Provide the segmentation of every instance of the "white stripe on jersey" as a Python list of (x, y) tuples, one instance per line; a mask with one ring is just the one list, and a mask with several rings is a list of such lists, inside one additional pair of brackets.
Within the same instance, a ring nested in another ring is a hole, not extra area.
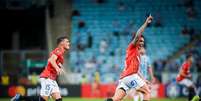
[(149, 75), (148, 74), (148, 68), (151, 66), (149, 58), (147, 55), (142, 55), (140, 59), (141, 60), (140, 63), (140, 72), (145, 79), (148, 79)]

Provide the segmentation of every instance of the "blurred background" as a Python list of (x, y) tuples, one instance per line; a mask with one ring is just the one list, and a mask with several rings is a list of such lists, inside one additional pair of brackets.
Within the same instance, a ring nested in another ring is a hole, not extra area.
[(132, 36), (144, 22), (147, 16), (151, 14), (154, 18), (153, 22), (147, 27), (144, 33), (145, 38), (147, 55), (150, 57), (152, 66), (154, 70), (154, 74), (157, 78), (158, 82), (152, 86), (152, 98), (172, 98), (185, 97), (188, 93), (185, 87), (176, 84), (175, 79), (179, 69), (185, 59), (186, 54), (190, 52), (194, 54), (194, 62), (191, 69), (193, 80), (197, 87), (201, 87), (201, 12), (201, 0), (0, 0), (0, 30), (1, 35), (0, 40), (0, 78), (0, 98), (9, 98), (18, 93), (29, 96), (34, 96), (39, 95), (40, 90), (39, 79), (39, 75), (46, 65), (48, 54), (55, 46), (57, 36), (66, 35), (70, 38), (71, 45), (71, 49), (65, 56), (65, 69), (67, 73), (60, 76), (58, 82), (61, 88), (61, 93), (64, 98), (72, 97), (81, 98), (104, 98), (112, 96), (119, 79), (119, 75), (124, 67), (125, 53)]

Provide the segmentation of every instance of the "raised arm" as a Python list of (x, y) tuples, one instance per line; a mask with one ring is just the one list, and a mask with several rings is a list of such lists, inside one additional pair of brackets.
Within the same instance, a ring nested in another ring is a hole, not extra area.
[(138, 30), (135, 36), (132, 41), (133, 44), (136, 44), (138, 37), (142, 34), (149, 23), (151, 23), (151, 22), (153, 18), (150, 14), (149, 18), (148, 16), (146, 20), (144, 23)]

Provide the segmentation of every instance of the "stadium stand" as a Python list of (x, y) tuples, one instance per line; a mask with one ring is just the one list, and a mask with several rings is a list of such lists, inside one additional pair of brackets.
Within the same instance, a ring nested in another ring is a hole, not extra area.
[[(174, 53), (190, 41), (190, 35), (181, 35), (182, 26), (186, 25), (190, 28), (193, 28), (197, 30), (201, 30), (199, 24), (201, 21), (201, 19), (193, 19), (193, 20), (188, 17), (187, 10), (188, 8), (184, 6), (185, 2), (181, 0), (156, 0), (153, 4), (153, 1), (149, 0), (123, 0), (125, 1), (117, 0), (105, 0), (101, 3), (91, 0), (73, 0), (73, 8), (79, 12), (80, 16), (72, 16), (72, 35), (71, 33), (72, 50), (70, 56), (71, 70), (75, 72), (80, 72), (85, 74), (93, 75), (93, 71), (99, 71), (102, 75), (104, 72), (104, 76), (101, 76), (101, 80), (103, 83), (117, 80), (119, 72), (113, 73), (116, 68), (120, 70), (124, 67), (125, 50), (132, 36), (132, 32), (134, 34), (143, 22), (146, 16), (151, 13), (154, 17), (154, 23), (147, 28), (144, 33), (146, 41), (147, 52), (151, 59), (152, 63), (157, 60), (165, 60)], [(195, 0), (194, 11), (196, 11), (196, 16), (201, 16), (200, 8), (198, 0)], [(91, 33), (93, 41), (91, 48), (86, 47), (88, 43), (88, 39), (89, 33)], [(101, 46), (102, 41), (105, 41), (105, 51), (101, 52)], [(78, 27), (81, 21), (86, 24), (82, 27)], [(112, 79), (108, 80), (105, 78), (112, 77)], [(89, 62), (94, 59), (96, 61)], [(90, 66), (87, 66), (88, 62)], [(81, 65), (84, 63), (85, 65)]]

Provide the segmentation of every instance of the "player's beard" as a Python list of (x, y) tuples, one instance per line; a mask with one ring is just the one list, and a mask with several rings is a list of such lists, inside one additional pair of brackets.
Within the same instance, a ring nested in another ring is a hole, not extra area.
[(66, 51), (70, 49), (70, 46), (66, 46), (68, 47), (64, 47), (64, 48)]

